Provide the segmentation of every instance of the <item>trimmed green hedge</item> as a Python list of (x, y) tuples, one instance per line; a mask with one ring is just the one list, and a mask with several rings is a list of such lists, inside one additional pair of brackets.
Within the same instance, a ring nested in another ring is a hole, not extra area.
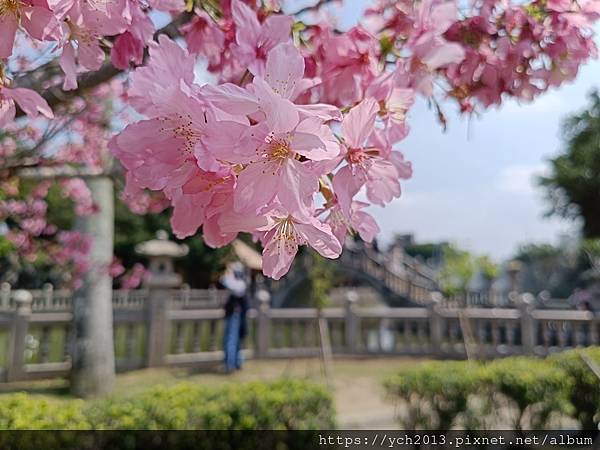
[(84, 412), (84, 402), (80, 400), (60, 401), (49, 401), (43, 398), (33, 396), (23, 393), (4, 396), (0, 399), (0, 430), (25, 430), (29, 429), (42, 430), (70, 429), (77, 430), (85, 430), (90, 428), (89, 421)]
[(398, 419), (401, 426), (406, 429), (439, 429), (464, 428), (473, 430), (499, 427), (521, 429), (540, 429), (552, 427), (556, 420), (569, 417), (578, 421), (583, 429), (597, 429), (600, 418), (600, 381), (578, 353), (583, 352), (592, 360), (600, 365), (600, 348), (568, 351), (545, 359), (530, 357), (512, 357), (485, 363), (462, 361), (441, 362), (437, 361), (424, 363), (405, 369), (384, 382), (388, 396), (400, 405)]
[(0, 404), (0, 429), (108, 429), (171, 430), (215, 429), (230, 430), (271, 429), (286, 430), (327, 429), (335, 427), (332, 397), (325, 387), (298, 380), (283, 380), (271, 383), (254, 382), (220, 387), (209, 387), (183, 383), (168, 387), (160, 386), (152, 388), (142, 393), (124, 398), (109, 398), (97, 401), (65, 400), (51, 401), (38, 397), (20, 393), (2, 397)]
[(386, 391), (394, 398), (403, 400), (404, 415), (400, 417), (401, 423), (405, 429), (436, 429), (445, 430), (450, 428), (458, 417), (462, 417), (469, 413), (469, 405), (468, 400), (470, 395), (478, 389), (480, 367), (468, 363), (451, 361), (446, 362), (435, 361), (417, 365), (413, 368), (407, 368), (385, 382)]
[[(576, 350), (553, 355), (550, 359), (549, 357), (550, 362), (561, 368), (573, 382), (569, 384), (568, 397), (570, 402), (574, 409), (572, 416), (579, 421), (583, 429), (598, 429), (600, 422), (600, 381)], [(600, 367), (600, 347), (596, 347), (582, 350), (592, 362)]]

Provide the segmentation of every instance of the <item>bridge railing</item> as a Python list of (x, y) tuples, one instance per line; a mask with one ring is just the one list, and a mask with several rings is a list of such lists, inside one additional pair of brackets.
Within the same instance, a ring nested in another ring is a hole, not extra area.
[[(350, 292), (344, 306), (335, 308), (271, 308), (268, 295), (261, 297), (256, 308), (250, 310), (248, 315), (249, 331), (244, 350), (246, 358), (292, 358), (316, 356), (320, 353), (319, 321), (325, 324), (334, 355), (408, 355), (441, 358), (466, 358), (465, 338), (475, 347), (475, 356), (485, 358), (524, 354), (545, 355), (569, 348), (599, 344), (600, 316), (588, 311), (568, 311), (534, 309), (531, 296), (525, 294), (516, 298), (517, 308), (458, 308), (437, 300), (426, 307), (396, 308), (383, 306), (359, 307), (354, 293)], [(222, 359), (223, 313), (221, 305), (227, 293), (215, 290), (182, 290), (115, 291), (113, 297), (116, 366), (119, 371), (161, 366), (197, 366), (217, 363)], [(3, 285), (0, 312), (0, 382), (68, 376), (72, 342), (72, 322), (71, 299), (61, 292), (58, 301), (35, 301), (40, 295), (10, 290)], [(50, 299), (47, 287), (46, 300)]]

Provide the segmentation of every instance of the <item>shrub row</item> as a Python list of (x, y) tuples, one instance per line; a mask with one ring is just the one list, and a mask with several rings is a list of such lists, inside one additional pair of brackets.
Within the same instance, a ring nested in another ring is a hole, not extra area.
[(552, 427), (569, 420), (571, 427), (575, 419), (581, 428), (597, 430), (600, 419), (600, 381), (582, 356), (582, 352), (592, 361), (600, 366), (600, 348), (590, 348), (583, 350), (572, 350), (543, 359), (528, 357), (513, 357), (482, 363), (465, 361), (431, 362), (421, 364), (405, 369), (385, 381), (387, 395), (398, 404), (398, 417), (401, 427), (408, 429), (432, 429), (445, 430), (455, 428), (478, 430), (494, 428), (541, 429)]
[(209, 387), (183, 383), (168, 387), (162, 386), (152, 388), (142, 393), (124, 398), (111, 398), (86, 402), (79, 400), (51, 400), (20, 393), (2, 397), (0, 404), (0, 429), (51, 429), (55, 430), (78, 429), (183, 430), (205, 429), (238, 430), (265, 429), (288, 430), (325, 429), (334, 427), (334, 417), (332, 397), (324, 387), (299, 380), (284, 380), (271, 383), (255, 382), (217, 387)]

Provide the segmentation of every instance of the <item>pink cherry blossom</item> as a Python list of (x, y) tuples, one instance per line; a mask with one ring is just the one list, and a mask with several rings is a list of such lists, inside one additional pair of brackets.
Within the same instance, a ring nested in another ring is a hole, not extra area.
[(109, 145), (112, 151), (132, 174), (140, 187), (156, 190), (179, 188), (185, 184), (193, 175), (198, 166), (194, 153), (196, 146), (200, 144), (201, 137), (205, 134), (208, 123), (206, 114), (208, 106), (192, 94), (176, 87), (165, 94), (170, 101), (154, 109), (159, 116), (129, 125), (124, 131), (113, 139)]
[(340, 169), (336, 174), (333, 181), (334, 189), (338, 196), (343, 209), (348, 215), (352, 199), (358, 192), (362, 186), (366, 186), (367, 198), (372, 202), (382, 206), (401, 195), (400, 178), (406, 178), (410, 176), (410, 171), (399, 171), (395, 163), (403, 162), (403, 158), (391, 158), (396, 152), (389, 152), (387, 148), (365, 147), (365, 142), (373, 133), (376, 116), (379, 110), (377, 102), (372, 99), (367, 99), (351, 110), (342, 123), (342, 133), (346, 146), (345, 160), (349, 163)]
[(114, 66), (121, 69), (127, 69), (132, 61), (139, 66), (142, 62), (144, 47), (144, 43), (136, 38), (129, 32), (126, 32), (117, 37), (111, 50), (111, 60)]
[[(282, 43), (269, 52), (266, 63), (264, 77), (256, 75), (252, 83), (245, 89), (231, 83), (226, 83), (219, 86), (204, 86), (205, 97), (216, 107), (233, 114), (241, 113), (251, 115), (260, 112), (267, 114), (271, 111), (274, 103), (287, 104), (295, 101), (302, 93), (321, 82), (317, 79), (309, 79), (304, 77), (305, 63), (300, 51), (291, 43)], [(315, 116), (325, 121), (342, 119), (339, 109), (331, 105), (318, 103), (310, 104), (296, 104), (294, 115)]]
[(278, 44), (289, 41), (291, 37), (291, 28), (293, 21), (289, 16), (281, 15), (275, 15), (267, 17), (264, 22), (260, 23), (255, 12), (239, 0), (231, 0), (233, 20), (236, 26), (236, 43), (232, 49), (232, 56), (243, 66), (247, 65), (249, 70), (255, 75), (262, 76), (268, 52)]
[(15, 102), (30, 118), (36, 118), (39, 114), (51, 120), (54, 116), (52, 111), (47, 103), (39, 94), (32, 90), (23, 88), (13, 88), (3, 87), (0, 79), (0, 130), (13, 122), (16, 113)]
[(221, 57), (225, 43), (225, 34), (206, 12), (197, 9), (194, 17), (190, 23), (181, 28), (186, 39), (188, 49), (190, 53), (199, 55), (207, 58), (210, 67), (217, 67), (221, 61)]
[(331, 31), (326, 35), (321, 44), (320, 51), (323, 55), (322, 71), (318, 74), (322, 79), (321, 90), (322, 98), (325, 102), (339, 106), (355, 104), (363, 97), (364, 91), (371, 81), (375, 79), (379, 72), (378, 64), (379, 56), (379, 41), (362, 27), (355, 27), (348, 32), (338, 36)]
[(65, 41), (59, 62), (61, 67), (65, 74), (63, 85), (63, 90), (72, 90), (77, 88), (77, 76), (78, 66), (88, 70), (96, 70), (100, 68), (104, 60), (105, 56), (99, 42), (100, 34), (96, 29), (87, 27), (85, 20), (84, 12), (75, 5), (69, 12), (68, 17), (69, 19), (64, 27)]
[[(234, 195), (234, 208), (239, 211), (249, 211), (261, 208), (277, 199), (293, 210), (306, 208), (312, 196), (318, 189), (318, 173), (314, 172), (305, 162), (301, 162), (298, 158), (302, 157), (317, 161), (335, 157), (340, 150), (332, 140), (331, 132), (316, 118), (308, 118), (298, 122), (298, 116), (285, 127), (280, 121), (274, 122), (274, 126), (265, 123), (252, 127), (247, 127), (233, 122), (221, 123), (222, 130), (228, 130), (222, 135), (212, 135), (210, 130), (205, 144), (213, 149), (219, 158), (226, 158), (230, 161), (245, 164), (245, 168), (239, 173), (237, 186)], [(241, 145), (238, 149), (231, 145), (239, 136)]]
[[(218, 172), (209, 172), (199, 169), (195, 172), (187, 183), (182, 188), (167, 193), (172, 200), (173, 206), (173, 214), (171, 220), (172, 229), (178, 238), (184, 238), (195, 234), (199, 227), (202, 226), (207, 216), (207, 211), (217, 195), (230, 197), (233, 191), (235, 178), (231, 170), (223, 166)], [(214, 204), (212, 211), (214, 216)]]
[(126, 273), (122, 276), (120, 280), (120, 284), (122, 289), (134, 289), (140, 286), (142, 282), (150, 277), (150, 272), (140, 263), (135, 263), (130, 272)]
[(176, 87), (183, 83), (188, 87), (193, 84), (194, 76), (194, 63), (188, 52), (166, 36), (160, 35), (158, 43), (152, 43), (149, 48), (150, 57), (148, 64), (135, 70), (131, 77), (132, 85), (128, 93), (129, 100), (132, 105), (139, 113), (149, 115), (160, 115), (159, 106), (163, 104), (165, 97)]
[(48, 40), (57, 40), (61, 38), (61, 29), (58, 21), (48, 6), (45, 0), (4, 0), (0, 5), (0, 59), (7, 58), (12, 55), (16, 32), (20, 25), (33, 38), (41, 41)]
[(283, 208), (279, 207), (267, 213), (268, 224), (258, 230), (265, 233), (261, 240), (264, 246), (263, 255), (263, 274), (277, 280), (287, 273), (300, 245), (309, 245), (320, 254), (327, 258), (337, 258), (341, 254), (342, 248), (340, 243), (331, 230), (330, 226), (321, 222), (313, 216), (292, 215)]
[(325, 222), (330, 225), (332, 231), (340, 243), (343, 245), (348, 234), (357, 232), (364, 242), (371, 243), (380, 230), (379, 227), (372, 216), (361, 210), (369, 206), (368, 203), (353, 201), (348, 212), (344, 212), (339, 203), (336, 201), (326, 209), (328, 213)]

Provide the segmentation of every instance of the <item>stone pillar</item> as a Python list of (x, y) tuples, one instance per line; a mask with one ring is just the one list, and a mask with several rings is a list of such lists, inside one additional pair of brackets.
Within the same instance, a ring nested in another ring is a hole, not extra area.
[(348, 353), (355, 353), (358, 351), (360, 331), (360, 320), (356, 313), (355, 309), (358, 296), (355, 291), (350, 291), (346, 293), (345, 312), (345, 348)]
[(15, 302), (15, 314), (11, 329), (9, 346), (8, 367), (6, 378), (8, 382), (22, 380), (26, 378), (25, 367), (25, 354), (26, 339), (28, 332), (28, 324), (31, 314), (32, 294), (28, 291), (22, 290), (18, 290), (13, 293), (13, 298)]
[(508, 262), (506, 270), (508, 274), (510, 283), (510, 292), (518, 293), (519, 289), (519, 277), (522, 267), (522, 262), (515, 260)]
[(77, 218), (76, 229), (90, 238), (92, 243), (88, 259), (90, 267), (84, 277), (82, 287), (75, 294), (73, 300), (73, 336), (74, 340), (72, 361), (71, 388), (73, 394), (83, 397), (89, 397), (107, 394), (112, 390), (115, 379), (115, 370), (112, 301), (112, 279), (107, 270), (113, 258), (114, 212), (113, 181), (107, 175), (87, 178), (86, 182), (92, 194), (93, 201), (99, 207), (99, 212), (89, 216)]
[(256, 297), (258, 301), (258, 310), (256, 326), (257, 326), (256, 333), (256, 346), (255, 355), (257, 359), (268, 357), (268, 352), (270, 345), (270, 340), (271, 336), (270, 329), (270, 319), (269, 315), (270, 301), (270, 295), (268, 291), (262, 289), (257, 292)]
[(433, 355), (439, 355), (442, 353), (443, 335), (443, 319), (439, 312), (439, 309), (443, 300), (442, 294), (438, 292), (433, 292), (431, 295), (431, 302), (428, 306), (430, 339), (431, 351)]
[(4, 282), (0, 284), (0, 308), (3, 309), (8, 309), (11, 295), (11, 286), (8, 282)]
[(521, 342), (524, 354), (534, 354), (537, 337), (537, 332), (536, 322), (532, 315), (535, 299), (532, 295), (527, 293), (525, 294), (519, 295), (513, 292), (510, 295), (513, 302), (517, 303), (520, 311), (520, 324)]
[(160, 283), (153, 283), (151, 279), (147, 284), (149, 291), (149, 296), (146, 303), (147, 325), (146, 367), (156, 367), (164, 365), (165, 357), (169, 350), (170, 338), (170, 333), (169, 322), (167, 314), (170, 307), (171, 300), (169, 291)]

